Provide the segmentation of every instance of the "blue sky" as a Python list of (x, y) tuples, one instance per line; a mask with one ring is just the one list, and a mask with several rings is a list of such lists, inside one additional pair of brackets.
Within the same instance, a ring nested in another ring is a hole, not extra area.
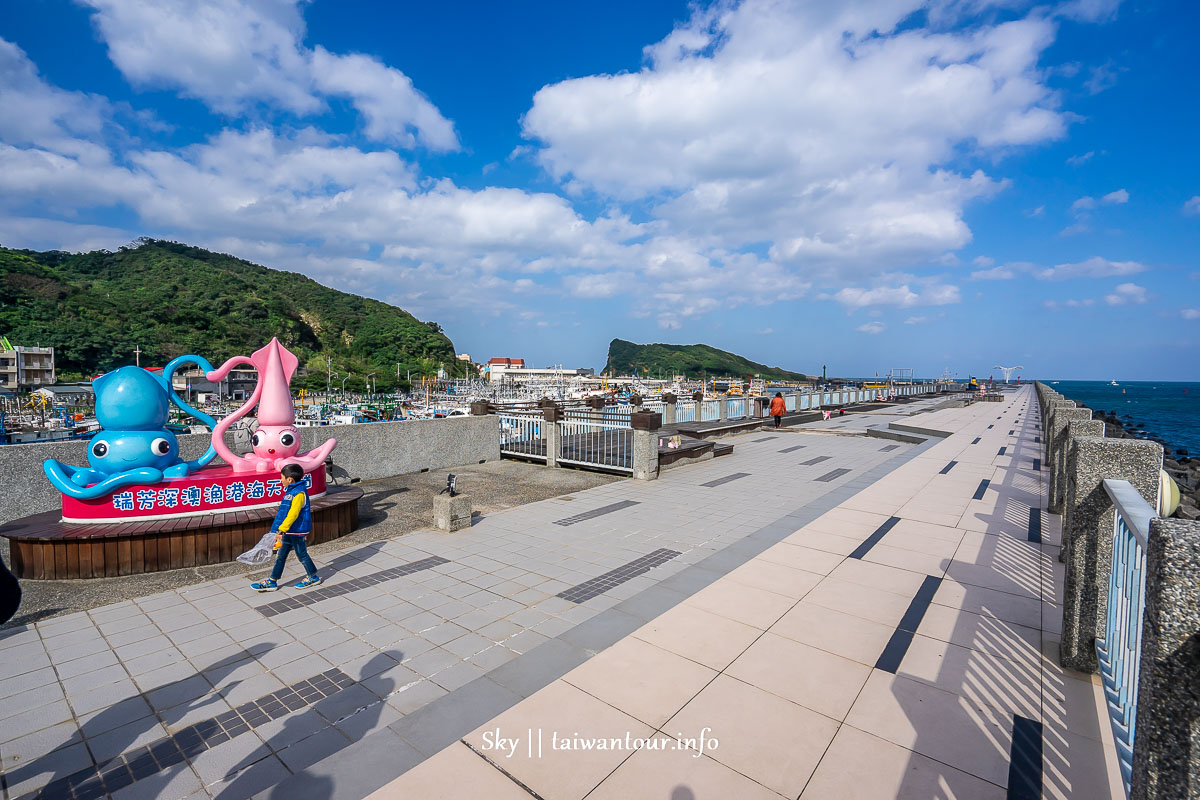
[(1200, 10), (1185, 0), (972, 0), (819, 2), (423, 4), (272, 0), (35, 0), (6, 7), (0, 29), (0, 244), (41, 249), (111, 249), (144, 235), (198, 244), (390, 302), (442, 324), (459, 348), (477, 359), (518, 355), (537, 365), (602, 366), (609, 339), (711, 344), (793, 370), (864, 375), (910, 366), (920, 374), (991, 374), (995, 364), (1023, 364), (1027, 375), (1085, 379), (1200, 379), (1200, 165), (1195, 146), (1200, 118), (1193, 36)]

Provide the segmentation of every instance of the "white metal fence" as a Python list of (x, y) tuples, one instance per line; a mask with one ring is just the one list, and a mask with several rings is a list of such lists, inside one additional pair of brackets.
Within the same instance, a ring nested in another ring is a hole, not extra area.
[(741, 419), (746, 417), (747, 402), (745, 398), (735, 398), (728, 400), (727, 411), (727, 418), (731, 420)]
[(679, 401), (676, 405), (676, 422), (696, 422), (696, 405), (695, 401)]
[(719, 406), (720, 400), (703, 400), (700, 405), (700, 422), (718, 420), (720, 416)]
[(546, 456), (546, 447), (543, 426), (547, 424), (540, 413), (529, 412), (525, 413), (507, 412), (497, 414), (499, 428), (501, 453), (545, 460)]
[(628, 426), (628, 417), (624, 429), (598, 416), (591, 419), (567, 419), (559, 424), (559, 446), (557, 456), (558, 462), (629, 472), (633, 471), (632, 430)]

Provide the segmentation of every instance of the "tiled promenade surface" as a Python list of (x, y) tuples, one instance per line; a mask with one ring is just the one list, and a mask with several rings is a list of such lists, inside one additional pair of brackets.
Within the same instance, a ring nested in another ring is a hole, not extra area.
[[(461, 798), (944, 797), (1117, 797), (1095, 682), (1055, 666), (1061, 583), (1056, 518), (1045, 514), (1035, 406), (1027, 388), (998, 403), (926, 411), (902, 422), (952, 433), (919, 445), (790, 431), (739, 436), (734, 456), (666, 472), (656, 483), (625, 481), (501, 512), (449, 537), (423, 532), (346, 551), (324, 567), (325, 589), (256, 596), (239, 576), (51, 620), (0, 635), (0, 745), (6, 797), (367, 797)], [(718, 744), (697, 749), (554, 749), (552, 738), (701, 737)], [(893, 411), (856, 418), (857, 426), (899, 419)], [(497, 750), (495, 731), (519, 745)]]

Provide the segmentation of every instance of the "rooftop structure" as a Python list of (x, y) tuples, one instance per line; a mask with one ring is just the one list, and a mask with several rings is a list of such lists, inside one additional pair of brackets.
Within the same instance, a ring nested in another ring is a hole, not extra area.
[(0, 340), (0, 389), (27, 391), (55, 383), (55, 360), (53, 347), (35, 347), (11, 345), (6, 337)]

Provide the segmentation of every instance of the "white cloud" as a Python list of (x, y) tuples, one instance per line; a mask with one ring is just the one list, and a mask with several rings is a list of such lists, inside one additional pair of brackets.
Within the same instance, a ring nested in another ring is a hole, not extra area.
[(909, 325), (921, 324), (928, 321), (929, 317), (925, 316), (911, 316), (906, 319), (904, 324)]
[(975, 271), (971, 273), (971, 278), (975, 280), (1008, 280), (1015, 277), (1015, 272), (1007, 266), (999, 266), (991, 269)]
[(1185, 309), (1182, 309), (1180, 313), (1183, 318), (1189, 320), (1200, 319), (1200, 309), (1194, 308), (1189, 308)]
[(1056, 266), (1038, 271), (1036, 275), (1039, 279), (1048, 280), (1061, 280), (1084, 277), (1097, 278), (1135, 274), (1149, 269), (1144, 265), (1135, 261), (1117, 262), (1112, 261), (1096, 256), (1081, 262), (1055, 265)]
[(995, 263), (995, 259), (987, 256), (978, 256), (971, 262), (976, 266), (984, 269), (992, 267)]
[(1045, 207), (1044, 205), (1035, 208), (1024, 213), (1027, 217), (1034, 218), (1040, 217), (1044, 213)]
[(872, 321), (860, 326), (855, 329), (859, 331), (873, 335), (882, 333), (886, 329), (886, 325), (877, 321)]
[(756, 335), (770, 335), (774, 333), (774, 329), (769, 327), (755, 331)]
[(1071, 0), (1056, 8), (1056, 14), (1083, 22), (1106, 22), (1112, 20), (1115, 16), (1122, 0)]
[(1117, 286), (1112, 293), (1105, 295), (1105, 302), (1111, 306), (1130, 304), (1143, 304), (1147, 302), (1147, 290), (1143, 287), (1133, 283), (1124, 283)]
[(1183, 213), (1189, 215), (1196, 215), (1200, 214), (1200, 195), (1196, 195), (1185, 202), (1183, 206)]
[(1072, 166), (1079, 167), (1094, 157), (1095, 153), (1094, 151), (1089, 151), (1086, 153), (1073, 156), (1067, 158), (1066, 163)]
[(922, 293), (915, 292), (906, 284), (898, 287), (878, 287), (871, 289), (852, 287), (844, 288), (833, 295), (833, 299), (850, 308), (854, 309), (872, 306), (887, 305), (905, 308), (917, 306), (954, 304), (962, 301), (958, 287), (951, 285), (932, 285), (925, 287)]
[(965, 245), (972, 236), (963, 218), (964, 205), (1004, 187), (983, 173), (962, 174), (945, 168), (960, 148), (994, 152), (1062, 137), (1067, 123), (1037, 66), (1039, 54), (1053, 39), (1054, 23), (1038, 16), (951, 32), (896, 27), (924, 5), (918, 0), (875, 3), (789, 5), (762, 0), (702, 8), (664, 40), (646, 50), (648, 65), (638, 72), (573, 79), (541, 88), (524, 120), (524, 134), (539, 145), (537, 159), (562, 182), (622, 200), (646, 200), (673, 229), (733, 248), (769, 241), (772, 260), (816, 272), (832, 265), (869, 274), (889, 258), (928, 259)]
[(1095, 198), (1090, 196), (1085, 196), (1076, 200), (1071, 206), (1071, 210), (1075, 212), (1094, 209), (1097, 204)]
[(1123, 204), (1127, 203), (1129, 199), (1129, 192), (1123, 188), (1105, 195), (1100, 199), (1107, 204)]
[(366, 120), (365, 133), (371, 139), (409, 145), (417, 140), (435, 150), (454, 150), (459, 146), (452, 126), (403, 73), (367, 55), (334, 55), (321, 47), (307, 48), (300, 0), (180, 0), (80, 0), (93, 9), (93, 23), (108, 48), (109, 57), (126, 78), (136, 86), (175, 89), (230, 117), (240, 115), (262, 103), (302, 116), (324, 113), (328, 96), (346, 96)]

